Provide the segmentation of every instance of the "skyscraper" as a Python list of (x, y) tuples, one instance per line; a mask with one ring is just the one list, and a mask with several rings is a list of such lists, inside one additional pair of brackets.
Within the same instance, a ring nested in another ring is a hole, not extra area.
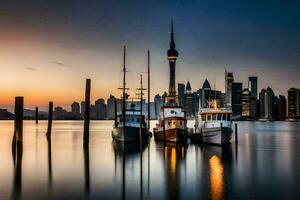
[(171, 24), (171, 32), (170, 37), (171, 35), (170, 47), (167, 53), (167, 55), (169, 62), (170, 75), (169, 86), (169, 93), (167, 97), (166, 98), (166, 102), (164, 102), (168, 105), (173, 105), (177, 106), (179, 104), (178, 100), (178, 96), (176, 96), (175, 79), (176, 73), (175, 75), (176, 69), (176, 61), (178, 57), (178, 52), (175, 48), (176, 46), (174, 41), (174, 37), (173, 22)]
[(106, 108), (105, 100), (103, 99), (97, 99), (99, 100), (95, 101), (95, 106), (96, 118), (99, 119), (105, 119), (107, 116), (107, 106)]
[(266, 119), (270, 120), (274, 120), (275, 118), (275, 98), (273, 90), (269, 87), (266, 89), (262, 89), (259, 96), (260, 106), (260, 117)]
[(231, 91), (232, 107), (231, 105), (232, 109), (233, 115), (235, 117), (241, 117), (242, 113), (242, 83), (238, 82), (235, 82), (231, 83)]
[(80, 117), (80, 106), (78, 102), (73, 102), (71, 105), (71, 112), (72, 116), (76, 119), (79, 119)]
[(256, 76), (252, 76), (248, 78), (248, 88), (250, 92), (250, 98), (257, 98), (257, 78)]
[(158, 93), (157, 96), (156, 94), (154, 98), (155, 112), (155, 118), (158, 118), (159, 116), (161, 111), (161, 107), (163, 103), (162, 98)]
[(243, 89), (242, 94), (242, 117), (249, 118), (250, 116), (250, 92), (248, 88), (244, 88), (246, 89)]
[(186, 91), (184, 99), (184, 107), (185, 113), (187, 118), (192, 118), (194, 116), (195, 112), (194, 105), (195, 105), (194, 100), (195, 100), (194, 95), (194, 93), (192, 93), (192, 89), (189, 81), (188, 80), (186, 87)]
[(185, 89), (185, 85), (182, 83), (178, 83), (177, 89), (178, 89), (179, 104), (179, 105), (183, 107), (184, 105), (184, 101)]
[(211, 87), (209, 81), (206, 79), (203, 84), (202, 87), (201, 102), (201, 107), (204, 108), (208, 107), (209, 103), (209, 101), (211, 93)]
[(225, 89), (226, 97), (225, 102), (226, 100), (226, 106), (230, 108), (232, 107), (232, 84), (234, 81), (233, 73), (231, 72), (227, 72), (225, 69)]
[(291, 118), (295, 119), (300, 118), (300, 90), (295, 88), (290, 88), (288, 91), (288, 117)]
[(281, 120), (285, 120), (286, 118), (286, 100), (285, 96), (281, 95), (278, 96), (280, 97), (276, 97), (275, 100), (275, 113), (276, 119)]

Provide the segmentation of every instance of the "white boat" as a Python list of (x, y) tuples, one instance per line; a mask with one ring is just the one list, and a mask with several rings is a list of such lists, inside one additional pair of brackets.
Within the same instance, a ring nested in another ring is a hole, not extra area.
[(212, 107), (206, 108), (200, 108), (197, 116), (195, 128), (195, 133), (190, 133), (190, 141), (200, 141), (204, 143), (219, 145), (223, 145), (229, 143), (232, 137), (232, 119), (231, 121), (232, 111), (227, 108), (218, 108), (217, 105), (216, 100), (212, 100)]

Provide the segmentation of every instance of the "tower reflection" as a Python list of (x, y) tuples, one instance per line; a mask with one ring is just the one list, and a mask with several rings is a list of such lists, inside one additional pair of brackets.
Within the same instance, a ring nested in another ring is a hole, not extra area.
[(180, 197), (180, 177), (181, 173), (180, 166), (185, 163), (184, 162), (186, 155), (186, 150), (187, 146), (173, 143), (165, 143), (164, 146), (163, 152), (165, 177), (166, 179), (166, 199), (179, 199)]

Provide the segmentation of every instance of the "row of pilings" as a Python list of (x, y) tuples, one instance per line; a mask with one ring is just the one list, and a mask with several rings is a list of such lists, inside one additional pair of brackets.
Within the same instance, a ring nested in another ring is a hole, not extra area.
[[(15, 113), (14, 124), (14, 132), (12, 142), (12, 151), (14, 167), (14, 186), (13, 199), (19, 199), (21, 194), (21, 189), (22, 183), (21, 179), (22, 175), (22, 166), (23, 144), (23, 121), (24, 101), (24, 97), (18, 95), (15, 99), (15, 104), (14, 108)], [(90, 114), (90, 97), (91, 83), (91, 79), (86, 79), (85, 102), (85, 114), (84, 118), (83, 139), (83, 145), (85, 165), (85, 190), (88, 195), (90, 189), (89, 184), (90, 180), (89, 175), (89, 136)], [(53, 115), (53, 103), (51, 100), (49, 103), (48, 122), (47, 131), (46, 133), (48, 145), (49, 184), (51, 185), (52, 179), (51, 142), (52, 125)], [(38, 123), (38, 107), (35, 107), (35, 119), (37, 125)]]

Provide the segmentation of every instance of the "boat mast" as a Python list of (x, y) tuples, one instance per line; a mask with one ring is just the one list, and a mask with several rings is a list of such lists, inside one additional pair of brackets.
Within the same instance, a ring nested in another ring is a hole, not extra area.
[(122, 47), (124, 48), (124, 52), (123, 65), (123, 92), (122, 105), (122, 109), (123, 125), (123, 141), (125, 138), (125, 119), (126, 121), (125, 113), (126, 107), (125, 109), (126, 105), (126, 87), (125, 89), (126, 85), (126, 64), (125, 66), (126, 60), (126, 46)]
[(147, 53), (148, 57), (148, 68), (147, 72), (148, 76), (148, 130), (150, 130), (150, 53), (149, 48)]

